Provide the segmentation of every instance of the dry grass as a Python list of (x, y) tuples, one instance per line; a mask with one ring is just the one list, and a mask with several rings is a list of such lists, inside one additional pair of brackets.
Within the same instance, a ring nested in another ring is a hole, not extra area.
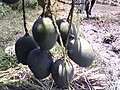
[[(39, 80), (35, 78), (31, 71), (30, 71), (28, 67), (21, 64), (20, 63), (17, 67), (13, 68), (9, 68), (9, 69), (4, 71), (0, 71), (0, 89), (3, 90), (31, 90), (35, 89), (33, 90), (62, 90), (58, 88), (54, 82), (51, 76), (51, 75), (43, 80)], [(74, 76), (73, 80), (72, 81), (70, 86), (72, 90), (94, 90), (92, 89), (99, 90), (103, 90), (105, 87), (106, 86), (105, 81), (105, 76), (103, 74), (99, 74), (99, 68), (92, 68), (88, 70), (86, 69), (81, 69), (84, 70), (80, 72), (80, 69), (78, 74), (78, 72), (75, 74), (78, 76)]]

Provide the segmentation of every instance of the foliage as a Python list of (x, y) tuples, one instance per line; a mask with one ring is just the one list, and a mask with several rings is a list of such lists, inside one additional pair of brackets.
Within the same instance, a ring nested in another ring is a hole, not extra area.
[[(35, 0), (25, 0), (25, 8), (34, 9), (37, 7), (37, 1)], [(13, 9), (11, 10), (17, 10), (21, 11), (22, 9), (22, 0), (21, 0), (15, 4), (8, 5)]]
[[(14, 4), (7, 4), (0, 1), (0, 19), (5, 18), (6, 16), (10, 16), (9, 17), (11, 16), (14, 17), (18, 16), (19, 12), (20, 14), (22, 10), (22, 0), (20, 0), (20, 1)], [(29, 9), (34, 9), (38, 8), (38, 5), (37, 0), (25, 0), (25, 8), (31, 10)]]
[(0, 18), (2, 18), (7, 15), (11, 13), (12, 11), (10, 7), (8, 6), (10, 5), (3, 4), (1, 1), (0, 3), (0, 9), (1, 7), (0, 12)]
[(11, 56), (4, 53), (4, 50), (0, 49), (0, 70), (7, 70), (8, 68), (17, 66), (17, 62), (16, 57), (15, 55), (11, 55)]

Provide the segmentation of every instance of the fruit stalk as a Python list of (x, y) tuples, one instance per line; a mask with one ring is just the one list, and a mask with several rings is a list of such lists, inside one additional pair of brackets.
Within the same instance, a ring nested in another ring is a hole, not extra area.
[(62, 2), (60, 3), (71, 5), (71, 3), (60, 0), (58, 0), (58, 2)]
[(45, 5), (43, 7), (43, 11), (41, 15), (38, 17), (42, 16), (40, 17), (45, 17), (45, 14), (47, 10), (47, 8), (48, 2), (47, 4), (45, 0)]
[[(65, 71), (66, 72), (67, 83), (68, 83), (68, 90), (72, 90), (70, 88), (69, 76), (68, 75), (66, 64), (67, 64), (67, 56), (66, 56), (67, 55), (66, 52), (67, 52), (67, 44), (68, 44), (69, 38), (70, 37), (70, 32), (71, 32), (72, 17), (73, 18), (73, 10), (74, 10), (75, 1), (74, 0), (72, 0), (72, 5), (71, 6), (70, 12), (67, 20), (69, 24), (68, 36), (67, 36), (67, 43), (66, 43), (66, 46), (64, 47), (63, 42), (62, 42), (62, 38), (60, 33), (57, 24), (56, 24), (56, 21), (54, 15), (51, 12), (52, 20), (53, 20), (53, 25), (54, 25), (55, 29), (58, 34), (58, 35), (60, 39), (60, 43), (62, 48), (63, 56), (64, 57)], [(51, 8), (50, 8), (50, 11), (51, 11)], [(49, 0), (50, 1), (50, 0)], [(69, 21), (68, 20), (69, 20)]]
[[(57, 32), (60, 39), (60, 43), (62, 48), (63, 56), (65, 61), (64, 65), (65, 63), (65, 70), (66, 68), (66, 54), (64, 46), (62, 40), (62, 38), (57, 25), (56, 22), (54, 15), (52, 14), (53, 25), (54, 25), (56, 32)], [(69, 83), (69, 77), (66, 70), (65, 71), (67, 75), (66, 74), (67, 78), (68, 86), (68, 90), (70, 90)]]
[(25, 13), (24, 0), (22, 0), (22, 4), (23, 16), (24, 25), (25, 33), (28, 34), (28, 30), (26, 26), (26, 20)]
[[(52, 12), (51, 7), (49, 7), (49, 8), (51, 15), (53, 23), (53, 24), (58, 35), (60, 39), (60, 43), (62, 48), (63, 56), (64, 58), (65, 53), (65, 49), (63, 44), (61, 34), (56, 23), (56, 20)], [(50, 0), (49, 0), (49, 4), (50, 2)]]
[[(71, 31), (72, 20), (73, 18), (73, 14), (75, 2), (75, 0), (72, 0), (71, 8), (68, 16), (67, 20), (69, 24), (68, 33), (66, 42), (65, 47), (65, 53), (67, 53), (67, 47), (70, 35)], [(69, 83), (70, 85), (69, 81), (69, 77), (67, 71), (66, 62), (67, 64), (66, 60), (66, 56), (65, 59), (65, 69), (66, 67), (65, 71), (66, 69), (66, 74), (68, 85), (68, 89), (70, 90), (70, 86)]]
[(65, 46), (67, 50), (67, 47), (70, 35), (71, 31), (72, 20), (73, 18), (73, 14), (75, 2), (76, 1), (72, 0), (72, 4), (71, 7), (67, 20), (69, 24), (68, 32), (66, 44)]

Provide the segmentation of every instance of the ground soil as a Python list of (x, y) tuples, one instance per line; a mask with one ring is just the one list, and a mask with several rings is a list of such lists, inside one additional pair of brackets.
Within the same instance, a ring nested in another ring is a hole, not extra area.
[(93, 47), (97, 53), (99, 53), (100, 58), (100, 62), (102, 62), (101, 68), (103, 68), (105, 74), (109, 82), (113, 85), (114, 89), (110, 89), (113, 90), (120, 90), (120, 6), (116, 6), (104, 5), (96, 4), (93, 9), (92, 12), (91, 19), (84, 19), (79, 27), (79, 29), (83, 31), (87, 40), (88, 40)]

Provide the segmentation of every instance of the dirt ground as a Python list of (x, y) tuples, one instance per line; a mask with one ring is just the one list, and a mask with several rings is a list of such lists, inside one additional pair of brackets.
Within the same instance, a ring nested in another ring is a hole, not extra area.
[[(92, 11), (92, 15), (91, 17), (92, 19), (83, 20), (80, 26), (79, 27), (84, 33), (86, 38), (97, 52), (98, 53), (99, 53), (100, 58), (102, 65), (101, 63), (101, 68), (103, 68), (104, 73), (108, 80), (109, 85), (111, 82), (111, 86), (113, 86), (113, 89), (107, 89), (110, 90), (120, 90), (120, 6), (114, 6), (104, 5), (96, 4), (93, 9)], [(97, 19), (97, 17), (99, 18), (101, 19)], [(93, 17), (95, 18), (92, 18)]]

